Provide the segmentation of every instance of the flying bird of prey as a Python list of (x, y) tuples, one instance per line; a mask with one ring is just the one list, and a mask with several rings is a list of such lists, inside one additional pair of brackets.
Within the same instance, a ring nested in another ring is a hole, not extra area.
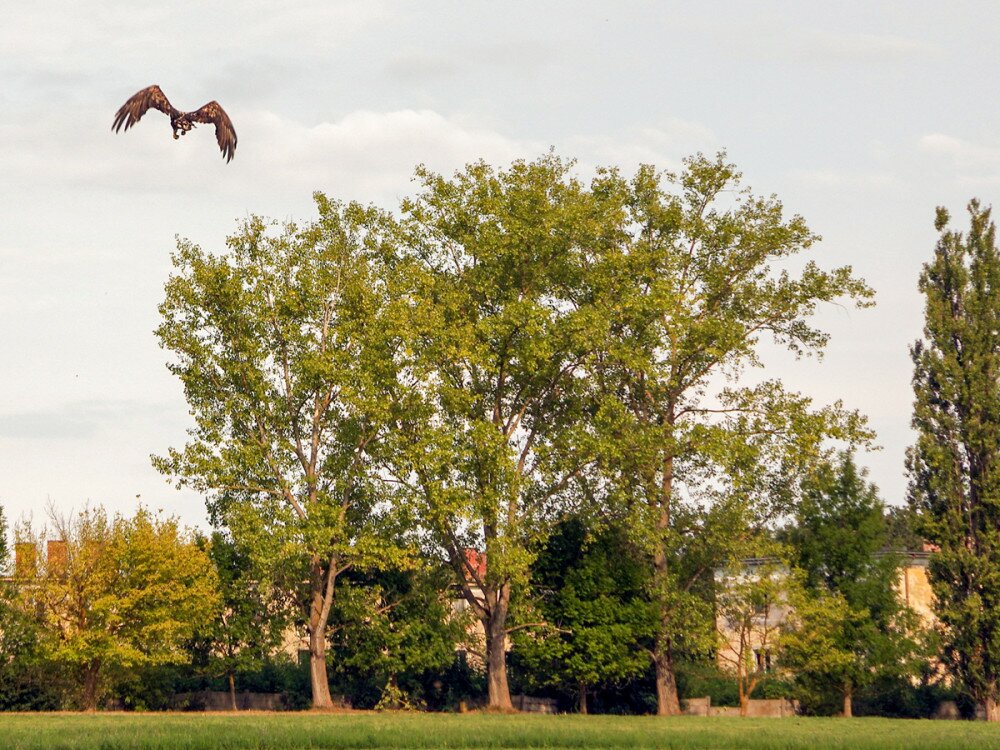
[(153, 85), (139, 91), (127, 100), (116, 113), (112, 128), (116, 133), (124, 127), (125, 131), (137, 123), (150, 108), (154, 108), (169, 116), (173, 130), (173, 138), (177, 139), (195, 127), (195, 123), (214, 123), (217, 142), (227, 163), (233, 159), (237, 143), (237, 137), (231, 121), (223, 109), (215, 100), (192, 112), (182, 112), (173, 107), (158, 85)]

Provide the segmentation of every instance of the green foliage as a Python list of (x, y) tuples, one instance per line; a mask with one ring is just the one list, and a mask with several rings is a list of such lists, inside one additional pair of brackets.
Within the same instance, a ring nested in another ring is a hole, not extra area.
[(940, 234), (932, 259), (924, 265), (918, 286), (925, 299), (924, 337), (912, 346), (914, 403), (912, 424), (918, 435), (907, 456), (911, 505), (918, 511), (921, 535), (941, 548), (931, 561), (930, 576), (936, 599), (936, 610), (945, 630), (945, 655), (956, 675), (977, 701), (985, 703), (991, 718), (999, 718), (1000, 691), (1000, 437), (1000, 340), (997, 336), (1000, 314), (1000, 259), (991, 212), (974, 200), (969, 204), (970, 226), (966, 234), (948, 228), (949, 215), (939, 207), (934, 225)]
[(582, 517), (574, 516), (561, 522), (533, 565), (532, 586), (539, 593), (537, 611), (546, 625), (517, 631), (513, 636), (513, 648), (527, 689), (552, 688), (578, 700), (582, 691), (590, 692), (610, 684), (621, 683), (640, 675), (648, 668), (649, 661), (643, 647), (654, 627), (654, 614), (646, 595), (647, 566), (636, 554), (621, 526), (604, 526), (591, 533)]
[(419, 301), (412, 313), (413, 366), (422, 398), (401, 436), (408, 452), (397, 475), (412, 486), (411, 500), (465, 585), (464, 548), (485, 548), (489, 567), (479, 589), (500, 592), (495, 614), (466, 594), (486, 624), (505, 617), (510, 587), (521, 585), (552, 518), (575, 502), (594, 499), (630, 519), (632, 538), (656, 564), (650, 590), (660, 605), (657, 663), (666, 665), (670, 649), (708, 650), (712, 641), (706, 574), (732, 554), (731, 516), (750, 513), (762, 521), (789, 504), (788, 481), (825, 454), (830, 437), (850, 442), (868, 438), (861, 416), (838, 405), (820, 409), (772, 381), (749, 387), (739, 381), (744, 369), (760, 364), (756, 349), (765, 335), (803, 355), (821, 350), (827, 336), (806, 322), (818, 304), (846, 297), (867, 306), (872, 291), (846, 267), (827, 272), (807, 261), (796, 274), (778, 268), (784, 260), (809, 248), (816, 239), (800, 217), (784, 218), (779, 201), (754, 197), (739, 187), (739, 174), (722, 159), (691, 158), (680, 175), (662, 175), (645, 166), (630, 180), (604, 169), (587, 187), (570, 176), (570, 164), (552, 155), (497, 171), (480, 162), (448, 179), (420, 170), (421, 194), (404, 205), (403, 242), (415, 270)]
[(22, 606), (17, 582), (5, 578), (12, 572), (6, 515), (0, 506), (0, 575), (5, 576), (0, 582), (0, 710), (51, 710), (59, 707), (63, 687), (49, 669), (44, 659), (43, 639), (45, 635), (33, 613), (26, 612)]
[[(504, 170), (476, 162), (449, 179), (420, 168), (416, 174), (422, 188), (416, 198), (403, 204), (401, 251), (413, 271), (415, 301), (410, 311), (410, 381), (418, 398), (398, 433), (396, 476), (406, 489), (406, 500), (437, 547), (445, 551), (466, 601), (484, 625), (491, 703), (509, 706), (503, 648), (512, 592), (526, 585), (530, 564), (558, 511), (575, 501), (581, 475), (595, 458), (582, 406), (587, 380), (581, 377), (585, 356), (602, 337), (604, 326), (593, 305), (593, 264), (623, 220), (619, 200), (587, 188), (570, 175), (572, 164), (549, 154), (531, 162), (517, 161)], [(467, 564), (466, 549), (486, 551), (485, 575)]]
[(795, 509), (794, 523), (785, 533), (793, 551), (793, 561), (803, 576), (804, 589), (793, 597), (794, 612), (783, 640), (782, 663), (794, 672), (799, 700), (807, 711), (822, 712), (837, 705), (831, 695), (840, 695), (841, 703), (835, 710), (849, 710), (853, 693), (879, 679), (914, 676), (930, 654), (917, 615), (902, 604), (897, 587), (901, 559), (885, 550), (888, 533), (884, 506), (874, 485), (870, 484), (849, 453), (843, 453), (836, 462), (824, 462), (805, 480), (802, 499)]
[(918, 531), (920, 521), (912, 507), (907, 506), (888, 506), (885, 512), (886, 534), (886, 549), (900, 551), (920, 551), (924, 549), (924, 539)]
[(712, 611), (704, 594), (714, 569), (731, 558), (747, 540), (737, 528), (752, 533), (792, 505), (796, 479), (829, 452), (829, 440), (864, 441), (870, 437), (862, 417), (838, 404), (816, 409), (807, 397), (786, 391), (777, 380), (748, 385), (746, 370), (761, 365), (757, 348), (768, 338), (802, 356), (822, 351), (828, 336), (807, 322), (819, 304), (845, 298), (863, 307), (871, 304), (872, 291), (846, 267), (825, 271), (809, 260), (790, 272), (785, 261), (810, 249), (817, 239), (800, 216), (786, 218), (778, 199), (756, 197), (740, 186), (740, 174), (721, 156), (712, 160), (700, 155), (687, 160), (681, 174), (660, 174), (645, 166), (630, 181), (608, 170), (594, 182), (594, 192), (618, 198), (622, 216), (600, 266), (598, 286), (606, 334), (591, 370), (601, 398), (596, 408), (603, 486), (613, 488), (612, 503), (630, 521), (633, 537), (654, 563), (651, 592), (661, 612), (654, 651), (661, 688), (661, 712), (677, 711), (671, 664), (677, 653), (707, 652), (713, 645)]
[(386, 499), (381, 469), (386, 459), (382, 443), (400, 415), (396, 352), (402, 348), (397, 320), (403, 319), (408, 302), (395, 286), (383, 245), (389, 219), (380, 212), (354, 204), (342, 205), (315, 194), (319, 218), (304, 227), (273, 225), (253, 216), (228, 241), (229, 253), (216, 257), (183, 240), (173, 258), (176, 273), (168, 280), (157, 334), (162, 345), (176, 355), (169, 369), (181, 379), (195, 424), (185, 448), (154, 459), (155, 465), (180, 483), (207, 492), (213, 521), (229, 528), (235, 541), (295, 599), (310, 633), (316, 706), (330, 706), (324, 655), (326, 628), (339, 574), (351, 568), (400, 564), (406, 555), (399, 545), (399, 526)]
[[(449, 178), (418, 168), (418, 195), (402, 203), (400, 217), (316, 196), (320, 219), (302, 228), (250, 218), (229, 241), (229, 253), (218, 257), (180, 241), (156, 333), (175, 358), (169, 368), (182, 380), (195, 422), (186, 447), (154, 460), (161, 470), (208, 495), (213, 518), (296, 596), (312, 637), (314, 691), (325, 691), (323, 646), (338, 575), (409, 563), (404, 541), (418, 538), (433, 556), (445, 553), (463, 597), (484, 628), (490, 702), (502, 706), (507, 700), (505, 648), (511, 599), (527, 599), (530, 570), (555, 521), (567, 512), (595, 504), (626, 524), (628, 541), (650, 565), (645, 594), (656, 603), (656, 631), (645, 638), (663, 687), (675, 653), (706, 653), (714, 644), (710, 574), (795, 501), (798, 479), (828, 455), (831, 439), (853, 444), (870, 438), (862, 417), (838, 404), (820, 408), (772, 380), (750, 385), (745, 371), (761, 364), (757, 349), (768, 338), (802, 356), (821, 352), (828, 337), (808, 322), (819, 304), (844, 299), (869, 306), (873, 292), (846, 267), (825, 271), (812, 261), (787, 263), (817, 240), (800, 216), (785, 217), (780, 201), (752, 196), (726, 158), (691, 157), (678, 175), (643, 167), (631, 179), (606, 169), (586, 184), (573, 176), (573, 164), (552, 154), (498, 169), (478, 161)], [(611, 673), (620, 639), (594, 626), (592, 648), (608, 653), (601, 666), (579, 659), (574, 668), (584, 681)], [(602, 591), (608, 582), (582, 570), (571, 590)], [(573, 616), (582, 622), (618, 614), (586, 612), (580, 595)], [(485, 569), (471, 561), (469, 550), (485, 552)]]
[(180, 242), (173, 259), (177, 272), (168, 282), (158, 335), (163, 346), (177, 354), (169, 369), (180, 377), (197, 423), (186, 449), (155, 460), (157, 466), (186, 484), (210, 493), (213, 516), (253, 543), (252, 550), (262, 558), (278, 556), (301, 567), (312, 555), (365, 564), (389, 554), (394, 547), (379, 543), (377, 493), (371, 482), (371, 448), (385, 430), (392, 407), (394, 330), (384, 285), (377, 276), (378, 230), (382, 217), (373, 210), (336, 204), (317, 194), (318, 220), (302, 229), (290, 224), (276, 234), (264, 220), (252, 217), (228, 241), (228, 255), (213, 257), (190, 243)]
[(419, 303), (412, 312), (414, 365), (421, 378), (424, 408), (407, 423), (405, 467), (420, 484), (413, 497), (427, 526), (456, 558), (464, 548), (485, 548), (488, 562), (487, 585), (525, 582), (533, 550), (543, 538), (553, 504), (579, 469), (573, 436), (580, 427), (578, 404), (574, 399), (581, 356), (592, 339), (592, 314), (584, 296), (586, 255), (602, 230), (603, 207), (569, 174), (570, 164), (550, 155), (530, 163), (516, 162), (507, 170), (496, 170), (478, 162), (449, 180), (419, 169), (423, 191), (403, 208), (407, 251), (418, 264)]
[[(117, 516), (109, 518), (99, 506), (66, 518), (51, 518), (58, 537), (68, 544), (65, 560), (48, 559), (38, 579), (20, 587), (19, 605), (26, 614), (38, 614), (47, 637), (43, 640), (46, 660), (77, 679), (77, 703), (88, 710), (96, 707), (110, 674), (158, 664), (182, 663), (190, 657), (184, 647), (198, 629), (214, 614), (218, 599), (215, 574), (208, 558), (175, 519), (158, 516), (141, 507), (132, 518)], [(19, 530), (19, 538), (41, 544), (41, 539), (27, 524)]]
[(18, 589), (14, 584), (0, 581), (0, 710), (53, 710), (60, 707), (65, 686), (55, 670), (45, 658), (45, 642), (46, 634), (32, 613), (24, 611)]
[(864, 686), (877, 677), (877, 673), (867, 667), (870, 647), (864, 640), (854, 644), (849, 638), (856, 636), (869, 640), (878, 636), (878, 632), (869, 627), (867, 612), (850, 608), (840, 592), (807, 594), (803, 592), (793, 600), (795, 611), (783, 639), (782, 664), (795, 675), (796, 697), (807, 714), (835, 713), (841, 711), (844, 694), (851, 695), (858, 686)]
[(267, 570), (255, 564), (251, 553), (227, 535), (216, 531), (209, 540), (199, 540), (212, 562), (219, 582), (219, 599), (218, 610), (207, 626), (197, 633), (191, 649), (210, 674), (235, 678), (237, 674), (256, 672), (270, 662), (280, 646), (286, 630), (292, 626), (291, 605), (282, 591), (277, 588)]
[(805, 479), (802, 498), (795, 508), (793, 524), (786, 534), (793, 550), (793, 564), (805, 573), (805, 586), (812, 591), (827, 590), (842, 592), (851, 605), (864, 605), (880, 609), (897, 600), (892, 588), (901, 562), (890, 555), (879, 556), (886, 546), (887, 536), (884, 505), (875, 486), (867, 481), (865, 472), (859, 470), (852, 455), (844, 452), (836, 462), (823, 462)]
[(442, 681), (446, 670), (456, 661), (456, 643), (464, 637), (467, 623), (451, 616), (451, 592), (448, 587), (449, 571), (429, 568), (419, 568), (403, 571), (353, 572), (344, 577), (330, 621), (330, 650), (333, 660), (332, 683), (349, 697), (354, 708), (412, 708), (437, 702), (432, 683)]

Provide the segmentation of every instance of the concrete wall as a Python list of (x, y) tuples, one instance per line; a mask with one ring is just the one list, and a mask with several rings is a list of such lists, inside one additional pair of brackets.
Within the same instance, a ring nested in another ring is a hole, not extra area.
[[(209, 691), (205, 690), (174, 695), (173, 705), (176, 710), (206, 711), (231, 711), (230, 693), (223, 691)], [(237, 692), (236, 697), (239, 710), (282, 710), (286, 708), (283, 695), (278, 693), (267, 693)]]
[(553, 714), (557, 713), (557, 703), (556, 699), (529, 696), (523, 695), (511, 695), (513, 707), (521, 711), (530, 713)]
[[(747, 716), (761, 718), (776, 718), (793, 716), (797, 715), (797, 706), (794, 702), (783, 699), (751, 699), (748, 705)], [(685, 701), (684, 710), (685, 715), (700, 716), (723, 716), (736, 717), (740, 716), (740, 707), (712, 707), (711, 698), (707, 696), (702, 698), (690, 698)]]

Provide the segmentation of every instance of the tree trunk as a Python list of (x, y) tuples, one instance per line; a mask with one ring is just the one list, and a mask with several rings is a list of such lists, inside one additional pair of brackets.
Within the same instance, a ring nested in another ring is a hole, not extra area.
[(486, 647), (487, 655), (488, 708), (504, 711), (513, 711), (507, 678), (506, 663), (506, 617), (509, 600), (509, 588), (504, 584), (498, 597), (496, 606), (491, 608), (484, 624), (486, 628), (487, 642)]
[(849, 684), (844, 686), (843, 697), (843, 709), (842, 713), (843, 717), (848, 718), (853, 717), (852, 702), (852, 697), (853, 693), (852, 686)]
[(97, 707), (98, 697), (100, 662), (95, 660), (89, 663), (84, 669), (84, 676), (82, 702), (83, 710), (89, 712), (96, 711)]
[(681, 711), (675, 674), (673, 669), (671, 645), (669, 639), (659, 647), (655, 660), (657, 703), (657, 715), (664, 716), (680, 715)]
[[(679, 715), (681, 711), (673, 662), (670, 612), (666, 601), (661, 601), (659, 617), (660, 629), (657, 639), (654, 659), (656, 675), (657, 705), (657, 715), (664, 716)], [(657, 529), (662, 536), (657, 543), (654, 555), (654, 580), (665, 585), (668, 578), (668, 564), (665, 537), (670, 525), (670, 512), (672, 500), (673, 456), (667, 455), (663, 462), (659, 499), (659, 516), (657, 520)]]
[(587, 693), (587, 686), (581, 683), (579, 686), (578, 705), (578, 709), (580, 714), (584, 715), (588, 714)]
[(234, 674), (231, 670), (227, 675), (228, 679), (229, 693), (231, 706), (231, 710), (236, 711), (238, 710), (237, 698), (235, 684)]
[(326, 659), (326, 632), (332, 597), (332, 577), (328, 583), (319, 557), (312, 561), (310, 578), (311, 588), (311, 601), (309, 623), (310, 673), (312, 704), (312, 709), (329, 709), (333, 707), (332, 699), (329, 688)]
[(1000, 721), (1000, 704), (994, 697), (989, 697), (984, 700), (985, 718), (986, 722), (996, 722)]
[(328, 709), (333, 707), (332, 698), (330, 694), (325, 653), (326, 649), (325, 626), (322, 630), (310, 630), (310, 672), (312, 703), (312, 709)]

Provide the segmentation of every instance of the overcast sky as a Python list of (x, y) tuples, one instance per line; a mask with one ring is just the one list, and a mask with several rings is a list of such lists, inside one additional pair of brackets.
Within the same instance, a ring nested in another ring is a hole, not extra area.
[[(149, 455), (183, 443), (189, 418), (179, 382), (170, 376), (153, 334), (176, 234), (216, 251), (248, 212), (283, 219), (312, 217), (311, 191), (390, 206), (411, 191), (415, 163), (449, 172), (480, 156), (498, 164), (548, 150), (578, 158), (584, 172), (595, 164), (676, 166), (689, 153), (725, 148), (756, 192), (776, 194), (825, 238), (813, 254), (826, 267), (851, 263), (878, 291), (878, 308), (862, 312), (832, 306), (818, 316), (833, 338), (823, 364), (773, 358), (766, 373), (825, 402), (840, 398), (868, 415), (885, 450), (862, 458), (889, 503), (903, 502), (911, 400), (908, 347), (922, 328), (916, 278), (934, 245), (933, 207), (945, 204), (961, 222), (970, 196), (993, 204), (1000, 189), (1000, 63), (996, 43), (1000, 6), (984, 2), (601, 2), (372, 2), (34, 2), (4, 3), (0, 13), (0, 502), (11, 519), (32, 511), (41, 520), (48, 497), (63, 511), (94, 501), (128, 512), (138, 497), (193, 524), (205, 523), (203, 498), (173, 489), (150, 466)], [(156, 82), (182, 111), (216, 98), (230, 114), (240, 138), (236, 158), (225, 165), (208, 127), (174, 142), (166, 117), (152, 111), (128, 134), (111, 134), (113, 113), (134, 91)]]

